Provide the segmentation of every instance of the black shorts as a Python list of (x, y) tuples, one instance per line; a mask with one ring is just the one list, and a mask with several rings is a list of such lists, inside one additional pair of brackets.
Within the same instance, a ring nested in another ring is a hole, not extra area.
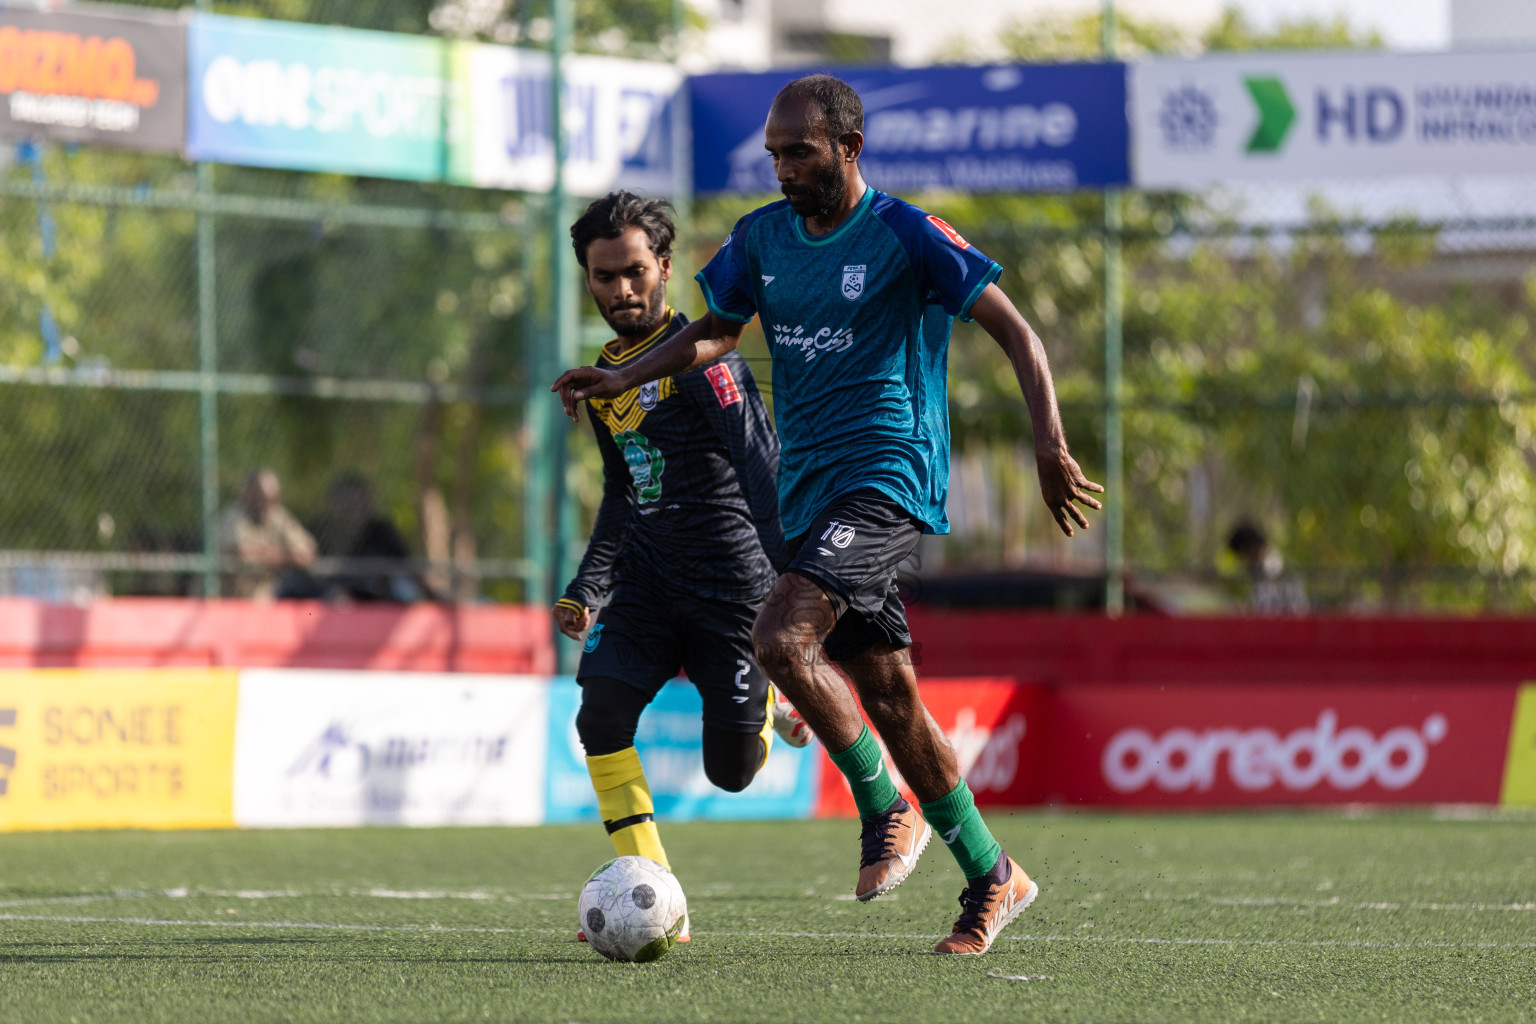
[(912, 645), (904, 608), (898, 592), (897, 570), (914, 549), (923, 532), (923, 524), (885, 494), (872, 490), (858, 490), (834, 499), (816, 517), (809, 532), (789, 541), (790, 570), (813, 581), (827, 594), (838, 618), (822, 645), (828, 657), (835, 661), (847, 661), (882, 641), (900, 649)]
[(577, 672), (577, 680), (604, 677), (621, 681), (652, 697), (682, 669), (702, 695), (704, 724), (727, 731), (757, 733), (765, 726), (768, 681), (754, 657), (751, 633), (758, 606), (672, 594), (661, 594), (633, 585), (620, 584), (589, 631)]

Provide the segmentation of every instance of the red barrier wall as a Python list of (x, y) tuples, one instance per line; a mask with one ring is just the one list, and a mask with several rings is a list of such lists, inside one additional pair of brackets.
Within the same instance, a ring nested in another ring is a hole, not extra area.
[(548, 613), (542, 609), (504, 606), (366, 605), (344, 608), (317, 602), (194, 601), (146, 598), (103, 601), (86, 607), (46, 604), (22, 599), (0, 599), (0, 667), (82, 666), (99, 667), (189, 666), (351, 668), (549, 674), (555, 670)]

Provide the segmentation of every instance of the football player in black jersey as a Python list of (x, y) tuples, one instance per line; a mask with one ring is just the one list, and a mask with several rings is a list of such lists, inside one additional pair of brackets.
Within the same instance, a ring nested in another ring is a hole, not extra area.
[[(576, 677), (584, 690), (576, 723), (605, 826), (616, 851), (668, 863), (654, 820), (653, 803), (633, 740), (641, 713), (668, 680), (684, 670), (703, 698), (702, 764), (711, 783), (730, 792), (742, 791), (765, 763), (774, 730), (795, 747), (809, 743), (810, 729), (788, 703), (778, 700), (754, 657), (751, 633), (757, 610), (787, 560), (777, 501), (778, 440), (747, 362), (734, 350), (717, 361), (608, 399), (586, 403), (604, 464), (604, 495), (584, 559), (553, 613), (562, 633), (585, 644)], [(595, 200), (571, 228), (573, 245), (595, 305), (617, 337), (603, 346), (597, 366), (623, 366), (682, 328), (688, 319), (665, 304), (675, 230), (667, 202), (620, 191)]]

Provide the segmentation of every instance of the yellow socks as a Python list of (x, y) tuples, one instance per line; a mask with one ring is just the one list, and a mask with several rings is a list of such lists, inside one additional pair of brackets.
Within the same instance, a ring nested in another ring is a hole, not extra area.
[(670, 867), (654, 819), (654, 805), (636, 749), (632, 746), (615, 753), (586, 757), (587, 765), (598, 800), (599, 810), (613, 846), (619, 855), (641, 855)]

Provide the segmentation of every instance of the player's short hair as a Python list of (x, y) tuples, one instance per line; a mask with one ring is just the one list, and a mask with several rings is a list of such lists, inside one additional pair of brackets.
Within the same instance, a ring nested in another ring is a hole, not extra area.
[(642, 197), (626, 190), (619, 190), (593, 201), (570, 228), (572, 242), (579, 265), (587, 269), (587, 251), (592, 242), (599, 239), (617, 239), (632, 227), (639, 227), (645, 232), (651, 251), (659, 258), (670, 256), (676, 232), (671, 213), (674, 209), (671, 203), (663, 199)]
[(828, 136), (832, 141), (838, 141), (849, 132), (862, 131), (864, 126), (864, 110), (859, 94), (846, 82), (828, 74), (813, 74), (793, 80), (782, 88), (774, 99), (775, 106), (787, 98), (814, 100), (822, 109)]

